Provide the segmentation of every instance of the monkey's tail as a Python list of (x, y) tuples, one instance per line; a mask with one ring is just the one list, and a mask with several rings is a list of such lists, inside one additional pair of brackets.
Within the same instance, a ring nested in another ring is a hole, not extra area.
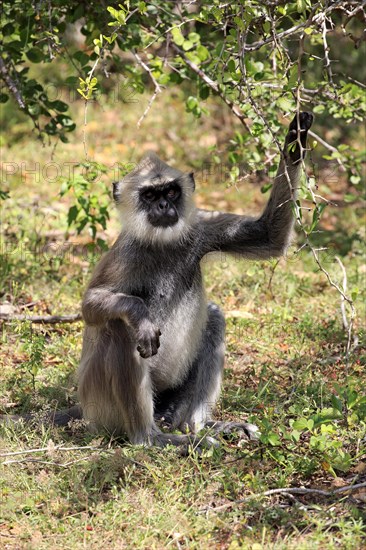
[(80, 420), (83, 418), (82, 409), (80, 405), (76, 405), (66, 409), (59, 411), (54, 411), (43, 414), (30, 413), (21, 415), (0, 415), (0, 424), (7, 424), (7, 425), (22, 421), (26, 422), (30, 422), (36, 418), (40, 418), (45, 424), (55, 426), (67, 426), (71, 420)]

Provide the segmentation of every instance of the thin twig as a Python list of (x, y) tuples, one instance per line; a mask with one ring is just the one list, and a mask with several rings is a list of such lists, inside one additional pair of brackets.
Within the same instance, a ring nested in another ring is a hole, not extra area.
[[(341, 307), (340, 305), (342, 317), (344, 329), (347, 331), (349, 330), (349, 324), (345, 307), (345, 301), (342, 295), (341, 298)], [(347, 290), (347, 274), (344, 266), (342, 262), (338, 256), (334, 256), (339, 265), (342, 271), (343, 277), (343, 291), (346, 292)]]
[[(336, 147), (335, 147), (328, 143), (322, 138), (317, 134), (311, 130), (309, 130), (308, 133), (311, 136), (327, 149), (330, 151), (338, 154), (339, 153)], [(335, 159), (342, 169), (342, 171), (346, 172), (346, 169), (341, 159), (337, 157)]]
[(307, 21), (301, 23), (277, 34), (274, 40), (274, 35), (266, 39), (245, 45), (244, 50), (246, 52), (251, 52), (259, 50), (265, 45), (269, 44), (277, 40), (277, 41), (290, 36), (296, 34), (303, 29), (305, 29), (321, 22), (326, 15), (336, 10), (341, 10), (347, 12), (343, 5), (344, 0), (339, 0), (334, 2), (320, 13), (318, 15), (316, 12), (319, 7), (323, 8), (323, 2), (317, 2), (313, 7)]
[(241, 499), (232, 501), (223, 505), (213, 508), (207, 508), (201, 511), (209, 511), (216, 512), (224, 510), (234, 505), (241, 504), (251, 501), (251, 500), (267, 496), (271, 496), (276, 494), (280, 494), (284, 495), (288, 494), (293, 495), (314, 495), (326, 497), (334, 497), (349, 491), (353, 492), (365, 487), (366, 487), (366, 482), (362, 483), (346, 486), (329, 491), (309, 488), (300, 488), (294, 487), (270, 489), (261, 493), (254, 494), (248, 497)]
[(147, 115), (151, 108), (153, 103), (155, 100), (158, 94), (162, 92), (162, 89), (153, 75), (151, 70), (149, 66), (144, 62), (138, 54), (134, 50), (133, 54), (137, 62), (147, 73), (152, 81), (154, 85), (154, 92), (149, 101), (147, 106), (145, 110), (140, 118), (137, 123), (138, 129), (142, 122)]
[(330, 59), (329, 58), (329, 47), (327, 41), (327, 34), (326, 17), (324, 13), (322, 24), (322, 35), (324, 54), (325, 69), (326, 69), (328, 76), (328, 80), (329, 82), (332, 86), (334, 88), (333, 76)]
[(48, 461), (40, 459), (25, 458), (18, 460), (8, 460), (1, 463), (2, 466), (6, 465), (15, 464), (33, 463), (42, 464), (50, 466), (55, 466), (63, 468), (66, 468), (75, 463), (88, 460), (91, 458), (88, 456), (83, 457), (64, 463), (60, 463), (53, 461)]
[(33, 323), (58, 324), (56, 323), (71, 323), (76, 322), (82, 320), (82, 315), (79, 313), (70, 315), (62, 316), (58, 315), (48, 316), (31, 316), (19, 314), (15, 314), (0, 313), (0, 320), (3, 320), (7, 322), (16, 321), (29, 321)]
[(31, 454), (44, 452), (52, 450), (52, 452), (57, 451), (68, 452), (68, 451), (91, 450), (101, 450), (103, 447), (93, 446), (81, 446), (63, 447), (61, 443), (61, 445), (57, 445), (50, 447), (49, 446), (40, 448), (30, 449), (5, 453), (0, 453), (1, 458), (13, 456), (17, 456), (27, 454)]

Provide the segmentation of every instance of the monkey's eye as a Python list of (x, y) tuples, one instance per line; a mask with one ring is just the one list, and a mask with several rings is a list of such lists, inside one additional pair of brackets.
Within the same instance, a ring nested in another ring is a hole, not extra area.
[(169, 190), (166, 196), (171, 200), (173, 200), (177, 199), (180, 193), (179, 189), (173, 188)]
[(147, 191), (143, 193), (143, 198), (148, 201), (151, 202), (155, 199), (155, 194), (151, 191)]

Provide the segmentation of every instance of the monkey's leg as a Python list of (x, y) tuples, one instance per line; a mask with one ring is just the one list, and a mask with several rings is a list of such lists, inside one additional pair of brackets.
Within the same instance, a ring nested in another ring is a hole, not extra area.
[(257, 427), (252, 424), (241, 422), (211, 421), (211, 412), (217, 401), (220, 391), (224, 361), (225, 346), (224, 342), (225, 330), (225, 319), (220, 309), (215, 304), (209, 303), (208, 308), (208, 319), (200, 350), (187, 378), (178, 388), (163, 392), (158, 398), (156, 403), (155, 412), (157, 418), (163, 418), (169, 424), (186, 432), (187, 428), (195, 432), (205, 427), (209, 427), (213, 434), (227, 434), (233, 431), (244, 433), (250, 439), (257, 439)]
[(155, 408), (156, 418), (163, 418), (169, 424), (184, 431), (188, 428), (194, 432), (198, 431), (203, 428), (219, 396), (224, 362), (224, 356), (225, 346), (224, 342), (225, 328), (225, 319), (220, 309), (215, 304), (209, 303), (208, 308), (208, 318), (200, 348), (186, 378), (179, 387), (167, 390), (157, 396)]
[(114, 320), (108, 322), (102, 330), (86, 328), (84, 337), (83, 352), (79, 369), (79, 394), (84, 416), (96, 429), (104, 429), (113, 434), (118, 435), (126, 434), (132, 443), (148, 443), (154, 428), (152, 392), (150, 378), (146, 364), (137, 352), (135, 338), (128, 326), (122, 320)]
[[(127, 435), (130, 442), (134, 444), (154, 445), (161, 446), (170, 445), (181, 446), (196, 445), (200, 443), (199, 438), (186, 435), (178, 435), (162, 433), (154, 422), (153, 409), (153, 395), (149, 371), (146, 361), (137, 353), (135, 337), (123, 321), (115, 320), (109, 322), (102, 331), (96, 332), (86, 331), (85, 338), (94, 337), (95, 342), (85, 341), (79, 372), (79, 392), (84, 418), (92, 423), (92, 427), (103, 429), (114, 435)], [(210, 445), (212, 440), (207, 437), (203, 443)]]

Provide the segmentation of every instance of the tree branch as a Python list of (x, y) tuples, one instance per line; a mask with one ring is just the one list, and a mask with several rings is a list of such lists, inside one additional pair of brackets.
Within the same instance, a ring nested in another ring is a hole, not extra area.
[(241, 504), (251, 501), (252, 499), (259, 498), (276, 494), (288, 495), (315, 495), (329, 498), (337, 496), (347, 492), (353, 492), (365, 487), (366, 487), (366, 482), (341, 487), (330, 491), (310, 488), (302, 488), (294, 487), (270, 489), (261, 493), (254, 494), (248, 497), (241, 499), (232, 501), (223, 505), (213, 508), (207, 508), (202, 511), (209, 511), (216, 512), (224, 510), (234, 505)]
[(29, 321), (33, 323), (55, 324), (60, 323), (71, 323), (76, 322), (82, 320), (82, 315), (79, 313), (71, 315), (61, 316), (57, 315), (51, 316), (32, 316), (17, 314), (14, 315), (5, 313), (0, 313), (0, 320), (4, 320), (5, 322), (18, 321)]
[(247, 131), (250, 133), (250, 130), (245, 119), (245, 117), (241, 112), (238, 106), (234, 104), (234, 102), (227, 98), (224, 93), (220, 89), (218, 83), (214, 81), (200, 68), (193, 62), (189, 60), (186, 56), (183, 51), (174, 44), (172, 44), (172, 48), (184, 59), (184, 61), (192, 70), (195, 73), (219, 96), (230, 109), (235, 116), (239, 119)]
[(145, 110), (140, 118), (137, 123), (138, 129), (142, 122), (150, 110), (152, 105), (156, 98), (158, 94), (162, 92), (162, 89), (153, 75), (151, 70), (148, 66), (134, 50), (133, 54), (137, 62), (147, 73), (152, 81), (154, 85), (154, 92), (149, 101), (147, 106)]
[(18, 104), (21, 109), (25, 109), (25, 104), (22, 97), (21, 93), (16, 83), (10, 75), (7, 67), (3, 59), (0, 56), (0, 73), (7, 87), (12, 94), (16, 100)]

